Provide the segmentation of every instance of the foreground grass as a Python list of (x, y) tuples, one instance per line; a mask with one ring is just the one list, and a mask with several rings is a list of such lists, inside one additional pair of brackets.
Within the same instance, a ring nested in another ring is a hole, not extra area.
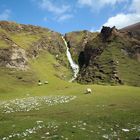
[[(51, 95), (55, 96), (56, 95), (74, 95), (78, 97), (76, 99), (67, 103), (54, 105), (55, 106), (42, 105), (39, 110), (35, 110), (20, 112), (16, 112), (8, 114), (0, 112), (0, 138), (9, 137), (10, 135), (18, 133), (21, 134), (27, 130), (32, 128), (37, 127), (37, 122), (42, 121), (40, 125), (40, 129), (37, 129), (36, 133), (30, 133), (26, 136), (22, 137), (22, 139), (31, 139), (35, 140), (42, 139), (65, 139), (67, 138), (71, 140), (80, 139), (86, 140), (87, 139), (92, 140), (90, 139), (96, 140), (96, 139), (100, 140), (105, 139), (114, 139), (114, 140), (119, 138), (123, 140), (128, 139), (135, 139), (139, 136), (140, 126), (140, 122), (139, 118), (140, 112), (139, 108), (140, 106), (140, 89), (138, 88), (124, 86), (120, 87), (103, 86), (99, 86), (95, 85), (90, 86), (93, 90), (95, 94), (87, 95), (83, 94), (86, 87), (79, 85), (75, 84), (71, 84), (65, 89), (60, 90), (55, 92), (53, 91)], [(44, 87), (39, 87), (41, 95), (43, 95), (43, 91), (45, 91)], [(15, 137), (9, 139), (21, 139), (21, 137)], [(123, 129), (128, 129), (130, 132), (124, 132)], [(36, 92), (35, 95), (39, 95)]]

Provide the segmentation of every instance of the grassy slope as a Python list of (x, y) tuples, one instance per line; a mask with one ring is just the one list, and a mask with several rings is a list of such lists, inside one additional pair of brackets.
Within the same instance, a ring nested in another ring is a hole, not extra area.
[[(30, 45), (34, 42), (36, 42), (42, 37), (40, 35), (36, 35), (25, 33), (27, 32), (17, 33), (15, 34), (9, 33), (2, 29), (0, 29), (0, 33), (5, 34), (8, 38), (9, 36), (11, 40), (12, 38), (12, 41), (19, 45), (21, 48), (28, 49)], [(6, 40), (1, 39), (0, 40), (0, 48), (7, 48), (11, 46), (5, 41)]]
[(124, 84), (136, 86), (139, 86), (140, 82), (140, 73), (139, 75), (140, 67), (139, 62), (134, 59), (129, 57), (122, 52), (120, 48), (119, 50), (119, 46), (117, 47), (116, 48), (117, 44), (111, 44), (109, 48), (110, 49), (108, 49), (112, 56), (112, 58), (114, 61), (118, 61), (118, 65), (116, 69), (117, 69), (119, 77), (121, 77), (122, 81), (123, 79)]
[[(38, 93), (38, 80), (45, 81), (45, 80), (49, 81), (50, 84), (47, 87), (47, 91), (49, 91), (53, 89), (54, 88), (57, 82), (57, 86), (58, 90), (62, 86), (68, 82), (64, 81), (66, 82), (62, 81), (70, 79), (71, 75), (71, 72), (67, 69), (59, 64), (56, 60), (54, 56), (47, 52), (44, 52), (36, 59), (31, 60), (29, 66), (30, 64), (30, 69), (27, 71), (18, 71), (13, 69), (13, 70), (2, 68), (0, 70), (0, 75), (3, 82), (0, 83), (0, 92), (1, 94), (0, 99), (13, 98), (17, 97), (21, 97), (25, 96), (29, 91), (30, 93), (30, 87), (32, 87), (32, 91), (34, 90), (35, 93), (37, 93), (37, 96), (38, 95), (42, 94), (40, 93)], [(39, 92), (42, 90), (42, 91), (46, 90), (46, 87), (42, 85), (41, 89), (39, 88)], [(55, 68), (54, 65), (59, 65), (59, 67)], [(32, 95), (34, 95), (34, 93), (31, 92)], [(11, 92), (10, 94), (8, 93)], [(24, 88), (24, 92), (23, 90)]]
[(7, 44), (4, 42), (6, 41), (0, 40), (0, 48), (7, 48)]
[[(140, 82), (140, 73), (139, 75), (140, 67), (139, 62), (133, 59), (132, 59), (126, 55), (124, 55), (124, 54), (119, 47), (116, 47), (118, 44), (111, 43), (109, 47), (105, 49), (103, 53), (101, 55), (98, 61), (98, 62), (102, 67), (103, 71), (107, 72), (105, 73), (109, 73), (113, 72), (111, 71), (113, 66), (110, 63), (109, 65), (109, 61), (114, 61), (119, 63), (115, 66), (115, 68), (119, 77), (121, 77), (121, 78), (125, 85), (128, 85), (139, 86)], [(109, 83), (110, 81), (107, 80), (107, 76), (105, 80)]]
[[(6, 42), (5, 40), (1, 39), (0, 40), (0, 49), (3, 49), (9, 47), (9, 46)], [(6, 34), (6, 32), (2, 29), (0, 29), (0, 34)]]
[(38, 35), (29, 34), (25, 33), (19, 33), (21, 34), (16, 34), (11, 36), (12, 40), (21, 46), (22, 48), (27, 49), (28, 49), (31, 44), (32, 46), (32, 43), (38, 41), (40, 38), (40, 36)]

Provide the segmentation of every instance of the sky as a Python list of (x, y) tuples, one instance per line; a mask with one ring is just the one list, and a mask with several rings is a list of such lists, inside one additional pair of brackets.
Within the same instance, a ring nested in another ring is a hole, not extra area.
[(73, 31), (85, 30), (94, 31), (98, 31), (100, 30), (102, 26), (111, 26), (109, 27), (115, 26), (119, 29), (124, 27), (135, 23), (140, 22), (140, 0), (0, 0), (0, 20), (3, 20), (14, 21), (18, 23), (36, 25), (48, 28), (50, 29), (64, 34), (65, 33)]

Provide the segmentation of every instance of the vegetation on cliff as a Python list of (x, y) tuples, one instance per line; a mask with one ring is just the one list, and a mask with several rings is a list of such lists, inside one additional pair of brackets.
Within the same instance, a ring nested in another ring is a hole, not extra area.
[[(140, 73), (139, 75), (140, 67), (140, 42), (134, 31), (132, 35), (131, 32), (120, 30), (115, 29), (115, 27), (111, 28), (107, 27), (103, 27), (100, 34), (96, 33), (91, 33), (83, 31), (76, 33), (78, 32), (70, 33), (66, 34), (66, 38), (68, 41), (71, 49), (71, 53), (75, 56), (74, 57), (79, 64), (81, 69), (80, 70), (78, 78), (77, 76), (77, 82), (85, 84), (89, 83), (108, 84), (126, 84), (136, 86), (140, 86)], [(86, 40), (86, 43), (84, 44), (84, 40)], [(74, 47), (77, 46), (79, 47)]]

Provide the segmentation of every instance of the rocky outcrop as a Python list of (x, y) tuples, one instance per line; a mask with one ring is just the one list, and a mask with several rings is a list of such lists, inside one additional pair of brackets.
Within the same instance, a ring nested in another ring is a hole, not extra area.
[[(80, 68), (79, 75), (78, 73), (77, 81), (80, 83), (86, 84), (93, 83), (103, 84), (107, 83), (112, 84), (127, 84), (140, 86), (139, 85), (136, 81), (140, 81), (138, 79), (140, 78), (139, 74), (140, 68), (139, 64), (140, 50), (140, 43), (138, 39), (134, 36), (130, 36), (127, 32), (123, 32), (118, 30), (114, 27), (113, 28), (107, 27), (103, 27), (100, 34), (95, 34), (97, 35), (87, 40), (85, 44), (74, 41), (78, 38), (80, 38), (80, 33), (74, 36), (73, 34), (73, 37), (68, 34), (69, 38), (66, 39), (71, 43), (69, 43), (72, 52), (75, 59), (77, 55), (78, 57), (78, 61)], [(132, 77), (126, 76), (130, 74), (131, 72)], [(79, 46), (78, 50), (75, 46)], [(75, 45), (74, 43), (72, 44), (71, 42), (75, 42)]]
[(26, 70), (28, 68), (27, 64), (28, 62), (26, 61), (28, 61), (25, 50), (23, 49), (17, 44), (8, 36), (4, 33), (0, 33), (0, 40), (4, 41), (7, 45), (7, 47), (5, 48), (0, 48), (0, 66), (10, 68), (15, 68), (21, 70)]
[(103, 41), (105, 42), (106, 41), (111, 37), (113, 30), (115, 30), (115, 26), (113, 27), (112, 28), (103, 26), (101, 30), (101, 36)]
[(21, 70), (27, 70), (28, 66), (27, 67), (28, 60), (26, 55), (25, 50), (18, 47), (10, 47), (12, 48), (0, 49), (0, 66), (10, 68), (15, 68)]

